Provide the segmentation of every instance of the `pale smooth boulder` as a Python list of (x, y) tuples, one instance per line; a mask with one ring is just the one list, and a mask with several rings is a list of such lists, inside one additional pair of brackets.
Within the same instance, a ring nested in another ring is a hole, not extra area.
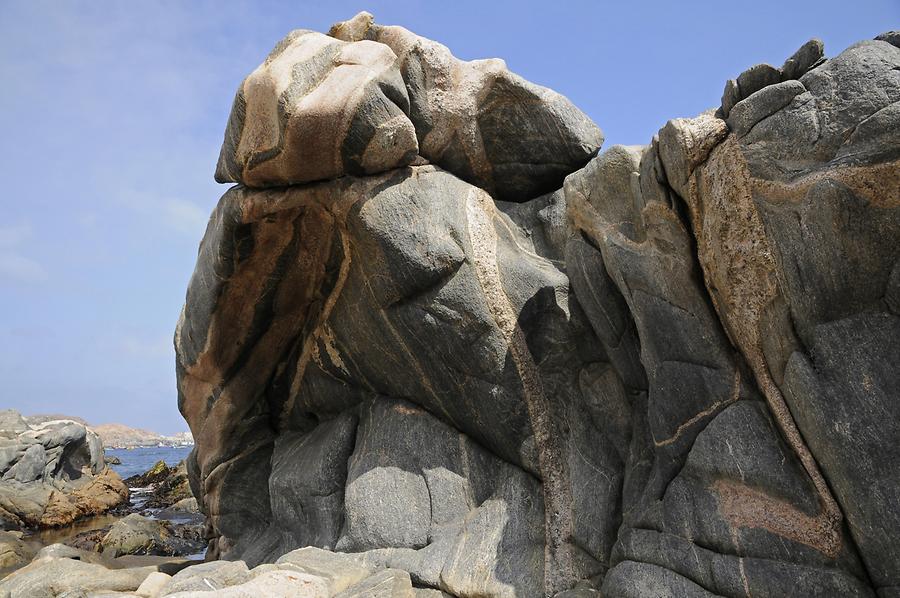
[(162, 589), (171, 578), (171, 576), (165, 573), (157, 571), (150, 574), (141, 584), (137, 589), (135, 593), (143, 598), (155, 598), (161, 595)]
[(36, 560), (0, 581), (0, 598), (49, 598), (58, 596), (66, 592), (77, 590), (85, 593), (103, 591), (127, 592), (136, 590), (148, 575), (154, 571), (153, 567), (130, 568), (111, 570), (101, 565), (64, 558), (45, 559)]
[(415, 598), (409, 573), (401, 570), (386, 569), (378, 572), (350, 588), (338, 594), (333, 598)]
[(273, 570), (258, 576), (245, 583), (221, 589), (211, 590), (201, 590), (168, 594), (165, 598), (206, 598), (213, 595), (219, 598), (256, 598), (260, 597), (273, 598), (330, 598), (331, 594), (328, 589), (326, 581), (319, 577), (304, 573), (286, 570)]

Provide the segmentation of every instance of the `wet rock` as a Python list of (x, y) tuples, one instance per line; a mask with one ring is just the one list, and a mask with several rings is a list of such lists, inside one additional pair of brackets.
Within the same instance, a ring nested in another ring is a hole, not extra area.
[(191, 497), (182, 499), (175, 503), (170, 507), (172, 511), (186, 513), (199, 513), (199, 507), (196, 498)]
[(169, 467), (165, 461), (160, 460), (145, 473), (133, 476), (125, 480), (129, 487), (136, 488), (150, 488), (149, 492), (142, 492), (143, 501), (140, 506), (143, 511), (170, 508), (180, 501), (192, 498), (190, 486), (187, 475), (187, 467), (185, 462), (181, 462), (177, 466)]
[(174, 556), (193, 554), (201, 550), (203, 545), (200, 530), (189, 526), (175, 526), (167, 521), (149, 519), (138, 514), (131, 514), (113, 524), (101, 539), (98, 548), (103, 554), (112, 558), (124, 555), (151, 555)]

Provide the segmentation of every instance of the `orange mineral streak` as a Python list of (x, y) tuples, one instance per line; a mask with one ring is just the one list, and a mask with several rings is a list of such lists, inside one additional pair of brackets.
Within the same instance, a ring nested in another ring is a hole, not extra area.
[(762, 335), (770, 332), (763, 329), (764, 316), (767, 308), (781, 297), (776, 274), (776, 262), (754, 200), (754, 185), (761, 184), (751, 177), (746, 161), (734, 136), (730, 134), (691, 175), (685, 198), (697, 243), (697, 251), (709, 295), (729, 337), (745, 357), (781, 431), (807, 472), (820, 497), (823, 511), (818, 545), (831, 547), (829, 553), (840, 548), (839, 530), (842, 514), (810, 450), (803, 439), (780, 390), (773, 379), (762, 350)]
[(742, 483), (721, 479), (713, 483), (711, 488), (717, 497), (719, 512), (730, 525), (737, 528), (761, 529), (795, 542), (811, 547), (831, 559), (837, 558), (842, 546), (840, 532), (834, 527), (834, 522), (826, 511), (812, 517), (788, 503)]
[[(258, 402), (261, 390), (303, 326), (317, 300), (330, 250), (335, 218), (322, 206), (312, 202), (261, 215), (254, 205), (243, 204), (241, 212), (244, 222), (252, 222), (254, 250), (245, 260), (237, 264), (218, 303), (210, 325), (206, 346), (195, 364), (188, 368), (182, 383), (185, 397), (185, 414), (197, 438), (199, 447), (216, 449), (198, 451), (199, 462), (204, 478), (219, 464), (233, 456), (235, 428)], [(255, 313), (268, 279), (277, 275), (283, 283), (273, 289), (271, 324), (257, 337), (251, 334)], [(219, 395), (214, 402), (209, 400), (217, 390)], [(245, 360), (234, 371), (239, 358)], [(251, 216), (258, 216), (265, 222), (258, 222)], [(297, 243), (296, 251), (290, 247), (291, 243)], [(266, 193), (261, 199), (270, 199)]]
[(826, 180), (835, 181), (842, 184), (854, 192), (857, 196), (866, 200), (873, 208), (900, 208), (900, 159), (873, 165), (857, 166), (842, 166), (832, 167), (813, 172), (788, 182), (770, 181), (752, 178), (753, 192), (765, 197), (767, 202), (775, 204), (786, 203), (799, 203), (805, 199), (810, 189), (818, 183)]

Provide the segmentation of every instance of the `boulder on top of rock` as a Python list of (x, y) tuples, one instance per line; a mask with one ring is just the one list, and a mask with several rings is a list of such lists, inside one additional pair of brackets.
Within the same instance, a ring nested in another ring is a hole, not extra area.
[(216, 181), (237, 182), (253, 187), (272, 187), (334, 178), (347, 174), (370, 174), (406, 165), (415, 158), (418, 148), (415, 130), (408, 117), (409, 101), (394, 53), (387, 46), (369, 41), (349, 43), (312, 31), (296, 30), (279, 42), (262, 64), (243, 81), (235, 97), (216, 171)]
[(351, 20), (335, 24), (328, 34), (346, 41), (371, 40), (388, 45), (397, 56), (410, 99), (410, 117), (415, 126), (421, 155), (465, 180), (486, 190), (497, 199), (522, 202), (559, 188), (565, 176), (585, 165), (602, 145), (603, 134), (595, 124), (566, 98), (553, 90), (531, 83), (509, 71), (501, 59), (462, 61), (454, 57), (446, 46), (419, 36), (402, 27), (377, 25), (371, 13), (361, 12)]

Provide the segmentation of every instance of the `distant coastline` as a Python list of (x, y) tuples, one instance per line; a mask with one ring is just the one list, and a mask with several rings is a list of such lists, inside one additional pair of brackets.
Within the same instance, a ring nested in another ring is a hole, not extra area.
[(193, 446), (194, 442), (191, 432), (184, 432), (169, 436), (143, 429), (133, 428), (123, 424), (109, 423), (90, 427), (100, 436), (105, 448), (124, 449), (154, 447), (186, 447)]
[(24, 419), (31, 425), (37, 425), (49, 421), (67, 420), (74, 421), (88, 427), (97, 433), (106, 449), (126, 449), (156, 447), (190, 447), (194, 445), (193, 435), (189, 432), (183, 432), (172, 435), (165, 435), (145, 429), (135, 428), (119, 423), (109, 423), (93, 425), (78, 417), (58, 414), (25, 416)]

